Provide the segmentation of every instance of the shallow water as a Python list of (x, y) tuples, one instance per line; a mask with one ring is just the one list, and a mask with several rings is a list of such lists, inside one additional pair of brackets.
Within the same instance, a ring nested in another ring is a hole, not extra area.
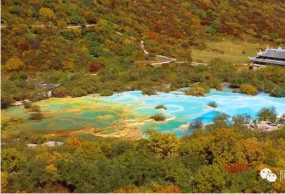
[[(108, 97), (104, 97), (103, 99), (114, 102), (133, 109), (139, 115), (153, 115), (162, 111), (154, 109), (157, 105), (163, 104), (167, 109), (164, 113), (167, 119), (176, 118), (168, 122), (156, 123), (145, 123), (140, 129), (145, 130), (152, 128), (162, 132), (173, 132), (181, 136), (182, 131), (178, 130), (179, 126), (188, 122), (193, 122), (194, 119), (198, 118), (202, 120), (202, 122), (206, 124), (212, 122), (213, 118), (220, 112), (222, 112), (232, 116), (239, 114), (248, 114), (255, 118), (261, 108), (274, 106), (279, 116), (285, 113), (285, 98), (274, 98), (264, 93), (260, 93), (256, 96), (252, 97), (244, 94), (237, 93), (233, 93), (231, 89), (227, 88), (223, 91), (210, 90), (212, 91), (204, 97), (200, 97), (188, 96), (184, 94), (183, 89), (179, 91), (167, 93), (160, 93), (150, 96), (142, 95), (140, 91), (134, 91), (126, 92)], [(215, 101), (219, 106), (215, 109), (206, 105), (211, 101)]]
[[(47, 134), (56, 132), (73, 131), (81, 130), (85, 129), (89, 127), (93, 127), (95, 129), (93, 130), (111, 127), (114, 122), (121, 119), (122, 108), (119, 106), (115, 106), (104, 100), (102, 100), (97, 97), (89, 96), (78, 98), (64, 98), (60, 99), (56, 98), (53, 98), (35, 103), (40, 106), (43, 114), (45, 118), (40, 121), (30, 121), (28, 118), (31, 113), (26, 110), (22, 107), (13, 107), (2, 111), (2, 121), (7, 122), (13, 118), (17, 122), (10, 122), (9, 128), (6, 132), (13, 130), (19, 131), (30, 131)], [(17, 121), (20, 117), (23, 121), (20, 126)]]
[[(14, 107), (2, 111), (2, 121), (6, 121), (12, 118), (20, 118), (24, 121), (20, 126), (17, 122), (10, 126), (10, 131), (21, 131), (26, 130), (43, 133), (49, 133), (81, 130), (92, 127), (92, 129), (100, 131), (105, 130), (104, 134), (113, 134), (116, 130), (122, 131), (125, 125), (138, 127), (141, 131), (145, 131), (149, 129), (154, 129), (161, 132), (171, 132), (181, 136), (183, 133), (179, 127), (193, 121), (194, 119), (199, 118), (205, 123), (210, 123), (219, 112), (225, 113), (231, 116), (238, 114), (248, 114), (255, 118), (258, 112), (261, 108), (274, 106), (278, 114), (281, 115), (285, 113), (285, 98), (273, 98), (263, 92), (253, 97), (238, 93), (234, 93), (228, 88), (223, 91), (210, 90), (212, 91), (204, 97), (186, 96), (183, 91), (185, 88), (175, 92), (165, 93), (160, 93), (150, 96), (142, 95), (141, 91), (131, 91), (122, 93), (107, 97), (100, 97), (93, 95), (77, 98), (65, 98), (63, 99), (53, 98), (35, 103), (41, 106), (45, 119), (41, 121), (28, 121), (29, 113), (21, 107)], [(147, 119), (152, 115), (163, 112), (168, 120), (164, 122), (156, 122)], [(215, 101), (219, 106), (215, 109), (206, 105), (211, 101)], [(155, 109), (156, 106), (163, 104), (168, 110), (159, 110)]]

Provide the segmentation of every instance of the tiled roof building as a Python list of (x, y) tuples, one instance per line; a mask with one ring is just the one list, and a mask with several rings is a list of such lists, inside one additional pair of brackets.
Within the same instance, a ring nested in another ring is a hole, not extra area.
[(285, 68), (285, 49), (283, 49), (280, 47), (276, 49), (268, 49), (264, 52), (261, 52), (257, 53), (257, 57), (249, 57), (250, 61), (254, 63), (252, 64), (267, 65), (275, 65), (284, 66)]

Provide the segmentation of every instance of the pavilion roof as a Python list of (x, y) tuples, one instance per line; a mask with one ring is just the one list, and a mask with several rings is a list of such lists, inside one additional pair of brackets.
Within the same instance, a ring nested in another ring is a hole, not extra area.
[(276, 60), (268, 59), (257, 58), (255, 57), (256, 58), (251, 58), (249, 59), (253, 62), (257, 62), (267, 64), (273, 64), (285, 66), (285, 61)]
[(285, 49), (283, 49), (280, 47), (277, 49), (268, 49), (264, 52), (258, 53), (258, 56), (261, 57), (267, 57), (272, 58), (285, 59)]

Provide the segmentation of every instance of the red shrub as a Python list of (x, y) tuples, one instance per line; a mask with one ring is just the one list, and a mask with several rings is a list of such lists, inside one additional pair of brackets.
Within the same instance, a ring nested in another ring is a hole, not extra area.
[(29, 50), (29, 44), (27, 42), (23, 42), (18, 45), (18, 49), (22, 51), (25, 51)]
[(227, 164), (225, 168), (226, 168), (227, 172), (231, 173), (229, 174), (239, 173), (243, 172), (249, 169), (249, 165), (247, 163), (238, 162), (231, 164)]
[(91, 73), (95, 73), (99, 71), (101, 69), (105, 67), (105, 64), (101, 63), (92, 63), (89, 67), (89, 72)]

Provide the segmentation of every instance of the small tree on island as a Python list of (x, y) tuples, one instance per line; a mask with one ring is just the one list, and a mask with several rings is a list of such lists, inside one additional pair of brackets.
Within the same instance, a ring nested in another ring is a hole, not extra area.
[(209, 106), (213, 108), (217, 108), (218, 106), (218, 104), (216, 102), (212, 101), (208, 103), (208, 107)]
[(37, 105), (32, 105), (30, 109), (29, 107), (29, 111), (32, 112), (29, 118), (29, 120), (42, 120), (44, 117), (42, 113), (41, 112), (41, 107)]
[(159, 105), (154, 108), (156, 109), (162, 109), (166, 110), (167, 108), (163, 105)]
[(189, 127), (189, 129), (192, 129), (197, 131), (198, 130), (202, 130), (204, 127), (204, 125), (202, 121), (200, 120), (202, 119), (196, 118), (191, 124)]
[(24, 100), (23, 103), (24, 108), (26, 108), (27, 109), (32, 107), (32, 103), (29, 101)]
[(37, 105), (32, 105), (29, 109), (30, 112), (41, 112), (41, 107)]
[(147, 95), (151, 96), (149, 95), (155, 95), (156, 93), (155, 89), (148, 87), (150, 88), (142, 88), (141, 92), (142, 90), (142, 94)]
[(215, 126), (220, 127), (227, 127), (228, 125), (229, 119), (229, 115), (228, 115), (224, 113), (218, 113), (217, 115), (213, 120)]
[(42, 113), (38, 112), (34, 112), (36, 113), (32, 113), (29, 118), (29, 120), (42, 120), (44, 118)]
[(163, 114), (156, 114), (150, 117), (150, 119), (152, 119), (156, 121), (165, 121), (166, 118), (165, 117)]
[(206, 94), (206, 90), (202, 87), (196, 86), (198, 87), (194, 87), (188, 88), (190, 89), (185, 92), (186, 95), (199, 96), (204, 96)]
[(232, 117), (232, 121), (234, 125), (238, 126), (246, 124), (250, 124), (253, 119), (250, 115), (244, 114), (239, 114), (237, 115)]
[(240, 89), (241, 92), (246, 94), (249, 95), (257, 95), (258, 91), (255, 87), (249, 84), (241, 84)]
[(275, 107), (272, 107), (268, 108), (262, 108), (258, 113), (258, 120), (261, 121), (269, 121), (274, 123), (277, 119), (277, 115)]

